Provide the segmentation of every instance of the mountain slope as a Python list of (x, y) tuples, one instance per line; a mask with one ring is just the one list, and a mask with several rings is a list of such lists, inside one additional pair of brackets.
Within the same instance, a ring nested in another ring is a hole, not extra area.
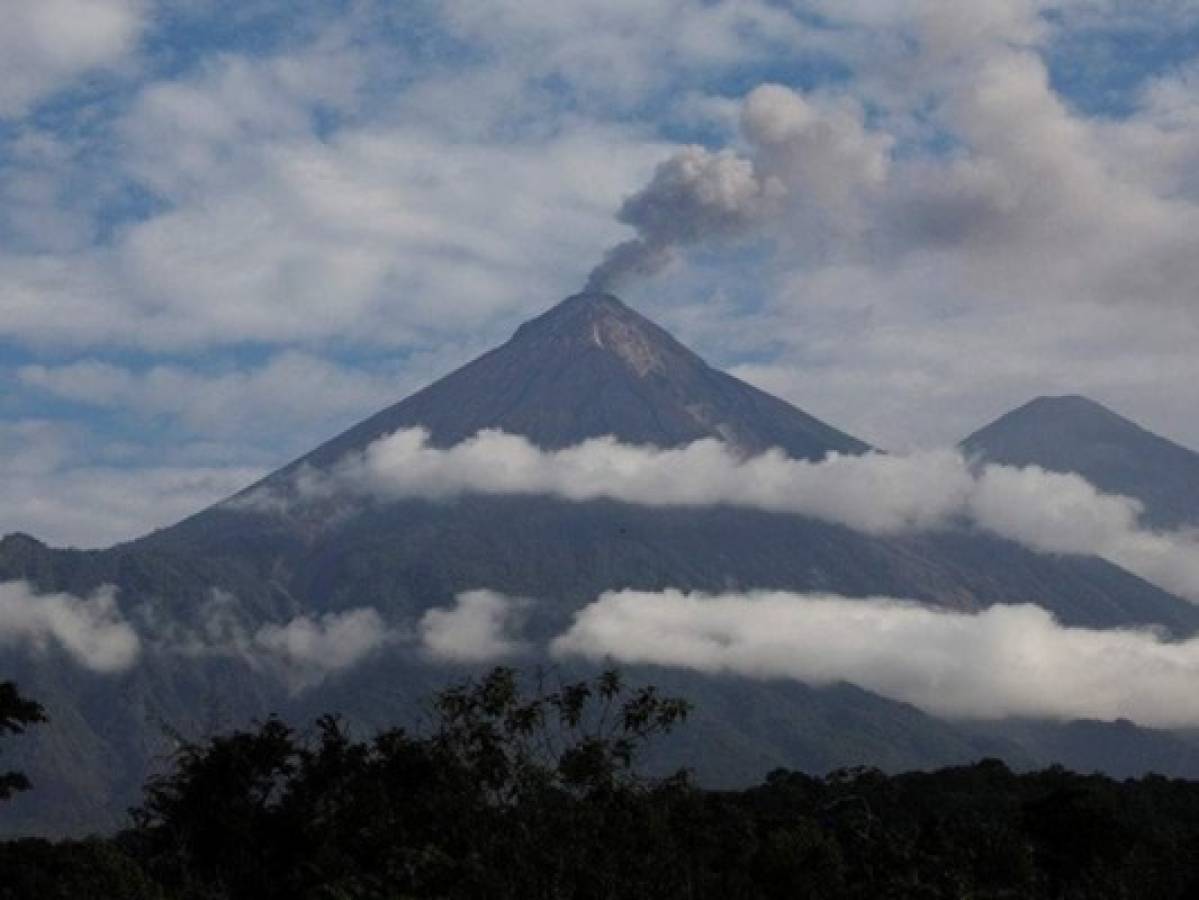
[[(442, 502), (415, 500), (374, 504), (316, 524), (236, 504), (219, 504), (170, 528), (107, 551), (56, 551), (22, 535), (0, 541), (0, 580), (27, 579), (39, 589), (86, 595), (105, 583), (117, 587), (122, 610), (139, 621), (165, 623), (176, 632), (195, 633), (213, 596), (237, 605), (247, 630), (369, 605), (397, 630), (410, 632), (427, 609), (448, 605), (460, 591), (483, 587), (535, 599), (527, 636), (536, 644), (563, 630), (575, 612), (605, 590), (674, 588), (708, 591), (761, 588), (905, 597), (963, 610), (1007, 602), (1040, 602), (1068, 624), (1096, 627), (1155, 625), (1183, 635), (1199, 631), (1199, 609), (1099, 559), (1042, 555), (982, 534), (958, 531), (881, 539), (803, 517), (724, 507), (652, 508), (602, 501), (573, 503), (548, 496), (473, 496)], [(628, 442), (668, 446), (714, 436), (750, 452), (776, 445), (800, 459), (864, 451), (866, 445), (786, 404), (711, 368), (670, 336), (608, 295), (576, 295), (518, 330), (509, 342), (267, 477), (285, 481), (300, 463), (323, 468), (397, 428), (422, 426), (443, 446), (488, 427), (501, 428), (553, 449), (606, 433)], [(112, 677), (81, 674), (61, 654), (6, 651), (0, 661), (32, 697), (49, 701), (53, 725), (33, 734), (18, 757), (43, 789), (8, 806), (0, 831), (110, 827), (163, 751), (163, 723), (194, 737), (276, 711), (299, 717), (337, 709), (365, 727), (413, 720), (430, 692), (466, 670), (433, 665), (409, 645), (397, 646), (298, 695), (237, 654), (185, 653), (150, 645), (136, 668)], [(656, 669), (651, 678), (695, 701), (700, 711), (679, 747), (710, 783), (745, 782), (776, 766), (831, 767), (866, 763), (897, 769), (944, 764), (987, 753), (1026, 763), (1029, 755), (999, 735), (981, 735), (844, 684), (823, 689)]]
[(719, 437), (752, 453), (778, 446), (795, 458), (819, 459), (831, 452), (856, 453), (869, 449), (864, 443), (829, 426), (786, 403), (711, 367), (663, 330), (609, 294), (585, 293), (570, 297), (541, 316), (521, 326), (508, 342), (397, 404), (377, 414), (303, 458), (318, 467), (397, 429), (419, 425), (428, 429), (435, 445), (452, 445), (485, 428), (499, 428), (525, 436), (544, 449), (560, 448), (596, 436), (613, 435), (627, 443), (675, 446), (706, 437)]
[(1199, 524), (1199, 453), (1161, 437), (1089, 399), (1079, 396), (1040, 397), (1005, 415), (966, 438), (962, 447), (988, 461), (1015, 466), (1036, 465), (1051, 471), (1077, 473), (1105, 492), (1135, 497), (1145, 505), (1144, 521), (1162, 529)]

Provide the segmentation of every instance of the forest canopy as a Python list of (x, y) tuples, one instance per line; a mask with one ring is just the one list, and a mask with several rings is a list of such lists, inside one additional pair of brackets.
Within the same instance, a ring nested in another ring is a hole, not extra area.
[[(1019, 776), (994, 759), (936, 772), (890, 776), (869, 768), (839, 770), (821, 777), (779, 769), (745, 791), (704, 791), (685, 771), (652, 779), (638, 772), (638, 752), (657, 735), (683, 725), (691, 706), (650, 687), (628, 687), (618, 672), (567, 683), (501, 668), (450, 686), (433, 699), (433, 724), (419, 734), (396, 728), (358, 739), (340, 718), (328, 714), (304, 733), (276, 718), (179, 748), (168, 771), (150, 780), (126, 830), (109, 837), (55, 843), (31, 838), (0, 844), (0, 898), (49, 897), (174, 898), (589, 898), (1190, 897), (1199, 892), (1199, 784), (1154, 776), (1121, 782), (1055, 768)], [(0, 692), (0, 726), (9, 732), (44, 719), (44, 712), (9, 685)]]

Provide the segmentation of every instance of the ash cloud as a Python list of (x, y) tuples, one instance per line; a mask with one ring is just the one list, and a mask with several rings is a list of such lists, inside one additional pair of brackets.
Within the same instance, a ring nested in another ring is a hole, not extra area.
[(767, 212), (784, 191), (780, 182), (759, 177), (752, 162), (727, 151), (713, 153), (699, 146), (689, 146), (658, 166), (649, 184), (623, 202), (617, 217), (637, 230), (638, 237), (612, 247), (587, 279), (587, 290), (613, 290), (633, 275), (653, 275), (673, 262), (678, 247), (713, 239), (734, 237), (747, 233)]
[(424, 429), (407, 429), (378, 440), (361, 453), (347, 456), (331, 472), (301, 471), (285, 493), (265, 488), (240, 501), (244, 506), (283, 515), (298, 501), (427, 499), (442, 500), (469, 493), (549, 495), (576, 502), (607, 499), (638, 505), (696, 507), (724, 504), (811, 517), (876, 536), (952, 528), (978, 528), (1043, 553), (1096, 555), (1107, 559), (1175, 594), (1199, 603), (1199, 531), (1156, 532), (1140, 525), (1141, 504), (1132, 498), (1104, 494), (1077, 475), (995, 465), (975, 465), (955, 450), (928, 451), (906, 455), (868, 454), (852, 456), (833, 454), (819, 462), (790, 459), (776, 449), (749, 458), (713, 438), (670, 449), (623, 444), (610, 437), (591, 439), (564, 449), (543, 451), (522, 437), (489, 430), (449, 448), (432, 447)]
[(748, 238), (784, 216), (787, 210), (798, 206), (838, 232), (861, 230), (863, 220), (858, 195), (886, 178), (891, 137), (867, 131), (860, 106), (849, 99), (809, 98), (782, 86), (764, 84), (746, 96), (741, 113), (741, 131), (749, 149), (743, 154), (730, 150), (711, 151), (701, 146), (687, 146), (660, 164), (647, 185), (624, 201), (616, 218), (634, 228), (638, 236), (610, 248), (588, 278), (588, 290), (612, 290), (636, 276), (652, 275), (669, 265), (684, 247)]
[(767, 679), (793, 679), (816, 685), (846, 681), (941, 716), (995, 720), (1007, 717), (1130, 719), (1147, 726), (1188, 727), (1199, 725), (1199, 638), (1173, 643), (1150, 631), (1065, 628), (1035, 605), (998, 605), (976, 613), (946, 611), (892, 598), (849, 599), (833, 595), (772, 592), (708, 595), (669, 590), (654, 594), (630, 590), (606, 593), (576, 615), (573, 625), (551, 644), (555, 656), (613, 660), (628, 664), (652, 664)]
[[(880, 292), (897, 304), (917, 302), (895, 277), (909, 273), (924, 296), (946, 283), (967, 300), (1091, 305), (1193, 311), (1199, 270), (1189, 241), (1199, 215), (1194, 176), (1196, 143), (1189, 68), (1147, 82), (1127, 117), (1084, 116), (1055, 91), (1044, 55), (1048, 31), (1032, 4), (987, 17), (971, 6), (967, 15), (951, 5), (937, 2), (918, 14), (884, 14), (901, 19), (913, 53), (882, 63), (873, 80), (804, 93), (778, 84), (762, 84), (737, 102), (737, 129), (723, 149), (684, 147), (660, 166), (648, 183), (626, 200), (616, 217), (636, 231), (632, 239), (611, 249), (590, 278), (600, 288), (657, 270), (690, 246), (730, 246), (750, 238), (771, 242), (778, 272), (810, 277), (849, 264), (870, 273)], [(742, 187), (734, 193), (720, 188), (730, 182)]]
[(66, 593), (38, 593), (27, 581), (0, 582), (0, 647), (27, 647), (38, 653), (45, 653), (53, 646), (60, 648), (78, 665), (98, 673), (109, 674), (127, 670), (136, 662), (141, 650), (140, 637), (124, 618), (117, 604), (115, 588), (103, 586), (85, 599)]

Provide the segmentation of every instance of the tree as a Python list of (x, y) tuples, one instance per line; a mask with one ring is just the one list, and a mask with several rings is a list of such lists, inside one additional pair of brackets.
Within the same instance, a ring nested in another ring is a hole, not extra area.
[[(22, 734), (26, 726), (46, 721), (44, 710), (39, 704), (21, 696), (11, 681), (0, 682), (0, 736), (7, 734)], [(0, 802), (9, 799), (15, 792), (28, 789), (31, 785), (25, 775), (15, 771), (0, 774)]]
[(550, 687), (540, 675), (530, 691), (512, 669), (497, 668), (479, 680), (470, 680), (445, 690), (433, 700), (434, 723), (423, 736), (391, 728), (366, 741), (354, 740), (342, 720), (326, 715), (308, 737), (272, 718), (250, 732), (238, 732), (180, 748), (172, 772), (150, 780), (131, 839), (135, 854), (162, 883), (186, 896), (205, 885), (219, 896), (257, 898), (310, 896), (515, 897), (568, 895), (584, 899), (615, 878), (629, 890), (600, 896), (655, 895), (635, 887), (661, 877), (669, 833), (659, 812), (687, 790), (685, 778), (650, 783), (634, 770), (637, 748), (654, 735), (672, 728), (689, 711), (685, 701), (662, 697), (652, 688), (626, 689), (617, 673)]

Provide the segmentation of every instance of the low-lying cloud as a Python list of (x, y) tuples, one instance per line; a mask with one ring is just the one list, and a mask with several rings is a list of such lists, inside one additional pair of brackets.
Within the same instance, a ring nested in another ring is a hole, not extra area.
[(255, 623), (232, 594), (215, 589), (200, 609), (197, 622), (188, 627), (171, 626), (161, 629), (156, 643), (163, 652), (195, 657), (226, 656), (239, 659), (254, 669), (272, 673), (293, 692), (314, 687), (336, 673), (355, 667), (387, 646), (405, 639), (403, 631), (389, 625), (375, 608), (365, 607), (313, 615), (302, 614), (284, 622)]
[(752, 677), (793, 679), (819, 686), (844, 681), (947, 717), (990, 719), (1009, 717), (1131, 719), (1146, 726), (1187, 727), (1199, 725), (1199, 638), (1173, 643), (1150, 631), (1064, 628), (1045, 610), (1035, 605), (997, 605), (977, 613), (954, 612), (889, 598), (851, 599), (832, 595), (761, 592), (716, 595), (688, 594), (675, 590), (652, 593), (627, 590), (607, 593), (578, 613), (572, 626), (551, 644), (554, 655), (614, 660), (626, 664), (652, 664)]
[[(811, 517), (873, 535), (892, 535), (955, 527), (978, 528), (1040, 552), (1101, 556), (1180, 596), (1199, 602), (1199, 534), (1193, 531), (1159, 532), (1140, 527), (1141, 504), (1132, 498), (1103, 494), (1078, 475), (973, 463), (954, 449), (904, 454), (831, 455), (820, 462), (790, 459), (777, 449), (746, 457), (725, 443), (709, 438), (671, 450), (623, 444), (610, 437), (591, 439), (564, 449), (544, 451), (522, 437), (489, 430), (449, 448), (432, 447), (426, 430), (400, 430), (343, 459), (332, 471), (301, 470), (293, 484), (298, 497), (317, 500), (340, 497), (445, 499), (464, 494), (544, 494), (572, 501), (607, 499), (639, 505), (696, 507), (722, 504)], [(240, 502), (268, 511), (285, 508), (294, 498), (264, 488)]]
[(138, 634), (125, 620), (117, 606), (115, 588), (104, 586), (85, 599), (66, 593), (38, 593), (28, 582), (19, 580), (0, 583), (0, 647), (28, 647), (41, 654), (55, 646), (66, 652), (79, 665), (100, 673), (115, 673), (128, 669), (138, 658), (142, 646)]
[(459, 593), (451, 608), (434, 608), (427, 611), (419, 623), (419, 633), (422, 647), (431, 658), (450, 662), (471, 663), (486, 662), (515, 656), (527, 651), (530, 646), (519, 637), (519, 630), (531, 602), (526, 599), (510, 597), (494, 591), (481, 589)]
[(393, 634), (377, 611), (372, 608), (358, 608), (339, 613), (328, 613), (318, 616), (298, 616), (283, 624), (267, 624), (260, 627), (254, 634), (254, 648), (272, 662), (282, 667), (290, 683), (299, 686), (308, 686), (323, 680), (328, 675), (357, 665), (393, 639)]

